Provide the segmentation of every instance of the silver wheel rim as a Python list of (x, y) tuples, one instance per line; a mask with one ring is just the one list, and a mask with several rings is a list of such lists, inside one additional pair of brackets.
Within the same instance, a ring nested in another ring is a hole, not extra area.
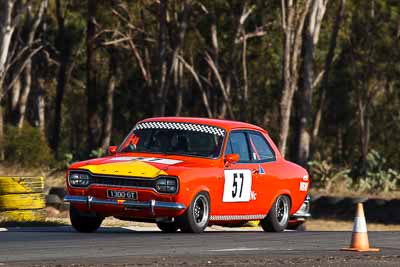
[(193, 219), (197, 226), (202, 227), (206, 224), (208, 219), (209, 213), (208, 201), (204, 195), (201, 195), (197, 196), (194, 202), (193, 211)]
[(285, 225), (288, 219), (289, 215), (289, 203), (288, 198), (284, 197), (285, 196), (281, 196), (277, 199), (275, 209), (276, 207), (276, 218), (278, 222), (281, 226)]

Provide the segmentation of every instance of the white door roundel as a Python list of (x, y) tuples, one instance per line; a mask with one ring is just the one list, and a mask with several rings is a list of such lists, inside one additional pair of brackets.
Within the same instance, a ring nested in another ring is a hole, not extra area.
[(225, 181), (224, 185), (223, 202), (246, 202), (250, 201), (252, 181), (252, 175), (250, 170), (224, 170), (224, 175)]

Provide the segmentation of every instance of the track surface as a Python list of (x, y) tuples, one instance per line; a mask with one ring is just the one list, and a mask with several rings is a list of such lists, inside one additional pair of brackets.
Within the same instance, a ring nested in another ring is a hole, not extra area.
[(99, 232), (92, 234), (83, 234), (74, 232), (71, 227), (67, 227), (29, 228), (12, 228), (0, 233), (0, 266), (20, 266), (24, 265), (51, 266), (82, 266), (86, 265), (97, 266), (117, 266), (151, 265), (166, 266), (172, 265), (195, 266), (211, 266), (220, 265), (224, 266), (239, 265), (284, 265), (293, 264), (297, 266), (342, 265), (363, 266), (372, 265), (400, 266), (400, 232), (369, 232), (369, 238), (372, 246), (381, 248), (381, 253), (364, 253), (340, 252), (339, 249), (348, 245), (352, 234), (348, 232), (299, 232), (265, 233), (257, 230), (235, 231), (209, 231), (202, 234), (166, 234), (156, 231), (141, 231), (116, 227), (112, 228), (101, 228)]

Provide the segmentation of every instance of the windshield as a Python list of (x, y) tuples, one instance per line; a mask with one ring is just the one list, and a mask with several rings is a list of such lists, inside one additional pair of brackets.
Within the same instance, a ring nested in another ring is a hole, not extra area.
[(118, 149), (118, 152), (135, 152), (156, 153), (180, 155), (213, 158), (219, 157), (225, 134), (225, 130), (212, 126), (197, 124), (168, 122), (146, 122), (137, 124)]

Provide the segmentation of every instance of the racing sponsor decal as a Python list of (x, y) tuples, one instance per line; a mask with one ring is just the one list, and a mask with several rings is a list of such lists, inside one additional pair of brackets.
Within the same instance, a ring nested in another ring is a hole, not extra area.
[(251, 196), (252, 176), (250, 170), (224, 170), (224, 176), (225, 180), (224, 185), (223, 202), (246, 202), (250, 201)]
[(265, 170), (264, 169), (261, 165), (260, 163), (259, 165), (259, 174), (264, 175), (265, 174)]
[(300, 186), (299, 190), (304, 192), (307, 191), (308, 187), (308, 183), (304, 182), (300, 182)]
[(181, 160), (177, 160), (161, 158), (157, 158), (135, 157), (116, 157), (109, 159), (112, 161), (131, 161), (136, 160), (146, 162), (151, 162), (169, 165), (173, 165), (182, 162)]
[(257, 196), (257, 193), (255, 191), (251, 191), (251, 198), (250, 196), (251, 200), (256, 200)]

